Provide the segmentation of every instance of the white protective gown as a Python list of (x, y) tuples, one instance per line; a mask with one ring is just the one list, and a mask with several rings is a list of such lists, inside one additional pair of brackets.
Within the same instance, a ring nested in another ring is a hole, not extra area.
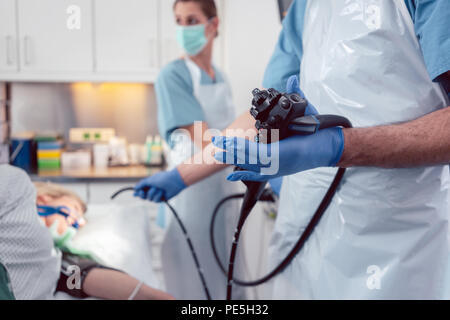
[[(226, 299), (226, 277), (217, 265), (211, 248), (209, 232), (210, 224), (213, 211), (218, 202), (229, 195), (239, 193), (238, 185), (225, 179), (230, 172), (230, 168), (212, 176), (201, 182), (189, 187), (170, 201), (184, 223), (193, 243), (208, 286), (213, 299)], [(183, 234), (175, 219), (171, 219), (162, 248), (162, 259), (166, 290), (176, 298), (184, 300), (190, 299), (199, 300), (206, 298), (195, 264)], [(186, 57), (185, 61), (192, 78), (195, 96), (201, 105), (209, 128), (214, 129), (222, 130), (229, 126), (235, 119), (235, 111), (229, 84), (226, 80), (210, 85), (201, 85), (201, 70), (194, 62)], [(228, 265), (229, 253), (239, 213), (239, 202), (233, 201), (226, 204), (216, 220), (215, 237), (218, 251), (224, 265)], [(177, 142), (170, 153), (169, 167), (173, 168), (200, 150), (193, 145), (190, 137), (177, 136), (175, 131), (171, 137)], [(234, 299), (245, 299), (245, 289), (234, 287)], [(244, 277), (242, 268), (238, 263), (237, 277)], [(242, 262), (242, 257), (238, 259)]]
[[(450, 299), (449, 257), (449, 166), (435, 166), (410, 169), (353, 168), (348, 170), (340, 189), (312, 235), (290, 266), (272, 282), (274, 299)], [(446, 97), (438, 85), (430, 80), (414, 30), (413, 23), (403, 0), (308, 0), (303, 33), (304, 53), (301, 64), (301, 88), (310, 102), (318, 108), (319, 113), (343, 115), (352, 121), (355, 127), (367, 127), (409, 121), (447, 106)], [(284, 258), (297, 241), (333, 179), (336, 169), (323, 168), (286, 177), (281, 191), (280, 208), (271, 245), (271, 261), (274, 266)]]

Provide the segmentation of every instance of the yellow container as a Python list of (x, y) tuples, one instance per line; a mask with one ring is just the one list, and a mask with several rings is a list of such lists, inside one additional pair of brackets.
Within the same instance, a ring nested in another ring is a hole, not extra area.
[(61, 150), (38, 150), (37, 155), (39, 160), (40, 159), (59, 159), (61, 156)]

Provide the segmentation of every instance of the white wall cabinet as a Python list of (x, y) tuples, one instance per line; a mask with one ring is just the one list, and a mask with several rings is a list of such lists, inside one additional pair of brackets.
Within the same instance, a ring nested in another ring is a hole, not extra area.
[[(158, 36), (158, 0), (95, 0), (95, 13), (94, 17), (96, 46), (95, 50), (96, 58), (96, 71), (99, 73), (156, 73), (159, 67)], [(160, 2), (168, 2), (168, 0), (164, 0)]]
[(176, 36), (176, 26), (174, 14), (173, 9), (174, 0), (162, 0), (160, 9), (161, 11), (161, 16), (166, 18), (160, 20), (161, 35), (160, 40), (160, 45), (161, 65), (163, 66), (176, 59), (182, 56), (183, 52), (180, 48), (177, 43)]
[(17, 42), (18, 44), (16, 25), (16, 4), (15, 0), (2, 0), (0, 3), (0, 72), (14, 72), (18, 71), (18, 59)]
[(18, 0), (18, 21), (20, 40), (20, 71), (26, 73), (50, 73), (73, 72), (77, 73), (86, 72), (91, 72), (93, 68), (93, 52), (92, 47), (93, 43), (92, 32), (92, 4), (91, 0)]
[[(176, 41), (176, 26), (173, 11), (173, 0), (0, 0), (0, 81), (74, 82), (79, 81), (104, 82), (133, 82), (154, 83), (161, 67), (183, 54)], [(223, 50), (223, 27), (220, 32), (222, 36), (217, 39), (214, 54), (214, 63), (223, 68), (224, 55)], [(220, 14), (225, 11), (223, 0), (216, 0)]]

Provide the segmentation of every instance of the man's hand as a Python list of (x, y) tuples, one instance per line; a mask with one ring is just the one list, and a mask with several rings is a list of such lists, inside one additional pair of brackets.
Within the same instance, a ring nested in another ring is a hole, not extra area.
[[(213, 144), (217, 147), (226, 151), (214, 154), (217, 161), (238, 166), (247, 171), (242, 171), (236, 172), (228, 176), (228, 180), (233, 181), (243, 180), (246, 181), (267, 181), (276, 178), (320, 167), (333, 167), (338, 163), (341, 157), (344, 144), (342, 130), (341, 128), (332, 128), (317, 132), (316, 134), (309, 136), (293, 136), (276, 143), (268, 145), (255, 143), (241, 138), (231, 137), (232, 138), (220, 137), (214, 137)], [(286, 90), (287, 94), (296, 93), (305, 98), (304, 93), (300, 90), (297, 76), (291, 76), (287, 82)], [(314, 115), (319, 114), (313, 105), (309, 103), (305, 111), (305, 115)]]
[(226, 164), (238, 166), (246, 171), (241, 171), (235, 172), (228, 176), (228, 180), (233, 181), (243, 180), (244, 181), (266, 181), (276, 178), (320, 167), (334, 167), (339, 161), (342, 154), (344, 143), (343, 136), (341, 128), (332, 128), (319, 131), (315, 134), (308, 136), (293, 136), (272, 144), (262, 144), (249, 141), (242, 138), (232, 137), (215, 137), (212, 142), (215, 146), (224, 150), (215, 154), (215, 159)]
[[(299, 85), (299, 80), (297, 76), (292, 76), (288, 79), (286, 87), (286, 93), (289, 94), (295, 93), (299, 94), (302, 98), (306, 99), (304, 94), (300, 88)], [(314, 106), (310, 103), (309, 102), (306, 108), (305, 112), (305, 116), (313, 115), (317, 115), (319, 113), (318, 112)]]

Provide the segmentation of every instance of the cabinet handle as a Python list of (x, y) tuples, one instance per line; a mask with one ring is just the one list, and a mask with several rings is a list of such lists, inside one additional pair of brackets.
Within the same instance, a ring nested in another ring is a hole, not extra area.
[(161, 58), (162, 60), (162, 64), (164, 65), (171, 61), (172, 55), (172, 42), (170, 39), (166, 38), (165, 40), (164, 38), (163, 50), (163, 54)]
[(30, 38), (29, 36), (25, 36), (24, 39), (24, 58), (26, 66), (31, 64), (30, 53)]
[(12, 52), (12, 40), (13, 40), (11, 36), (6, 36), (6, 53), (7, 61), (6, 61), (8, 66), (9, 66), (13, 65), (14, 61), (13, 60), (11, 50)]
[(156, 41), (155, 39), (151, 39), (149, 40), (150, 50), (150, 67), (153, 68), (157, 68), (157, 55), (158, 57)]

